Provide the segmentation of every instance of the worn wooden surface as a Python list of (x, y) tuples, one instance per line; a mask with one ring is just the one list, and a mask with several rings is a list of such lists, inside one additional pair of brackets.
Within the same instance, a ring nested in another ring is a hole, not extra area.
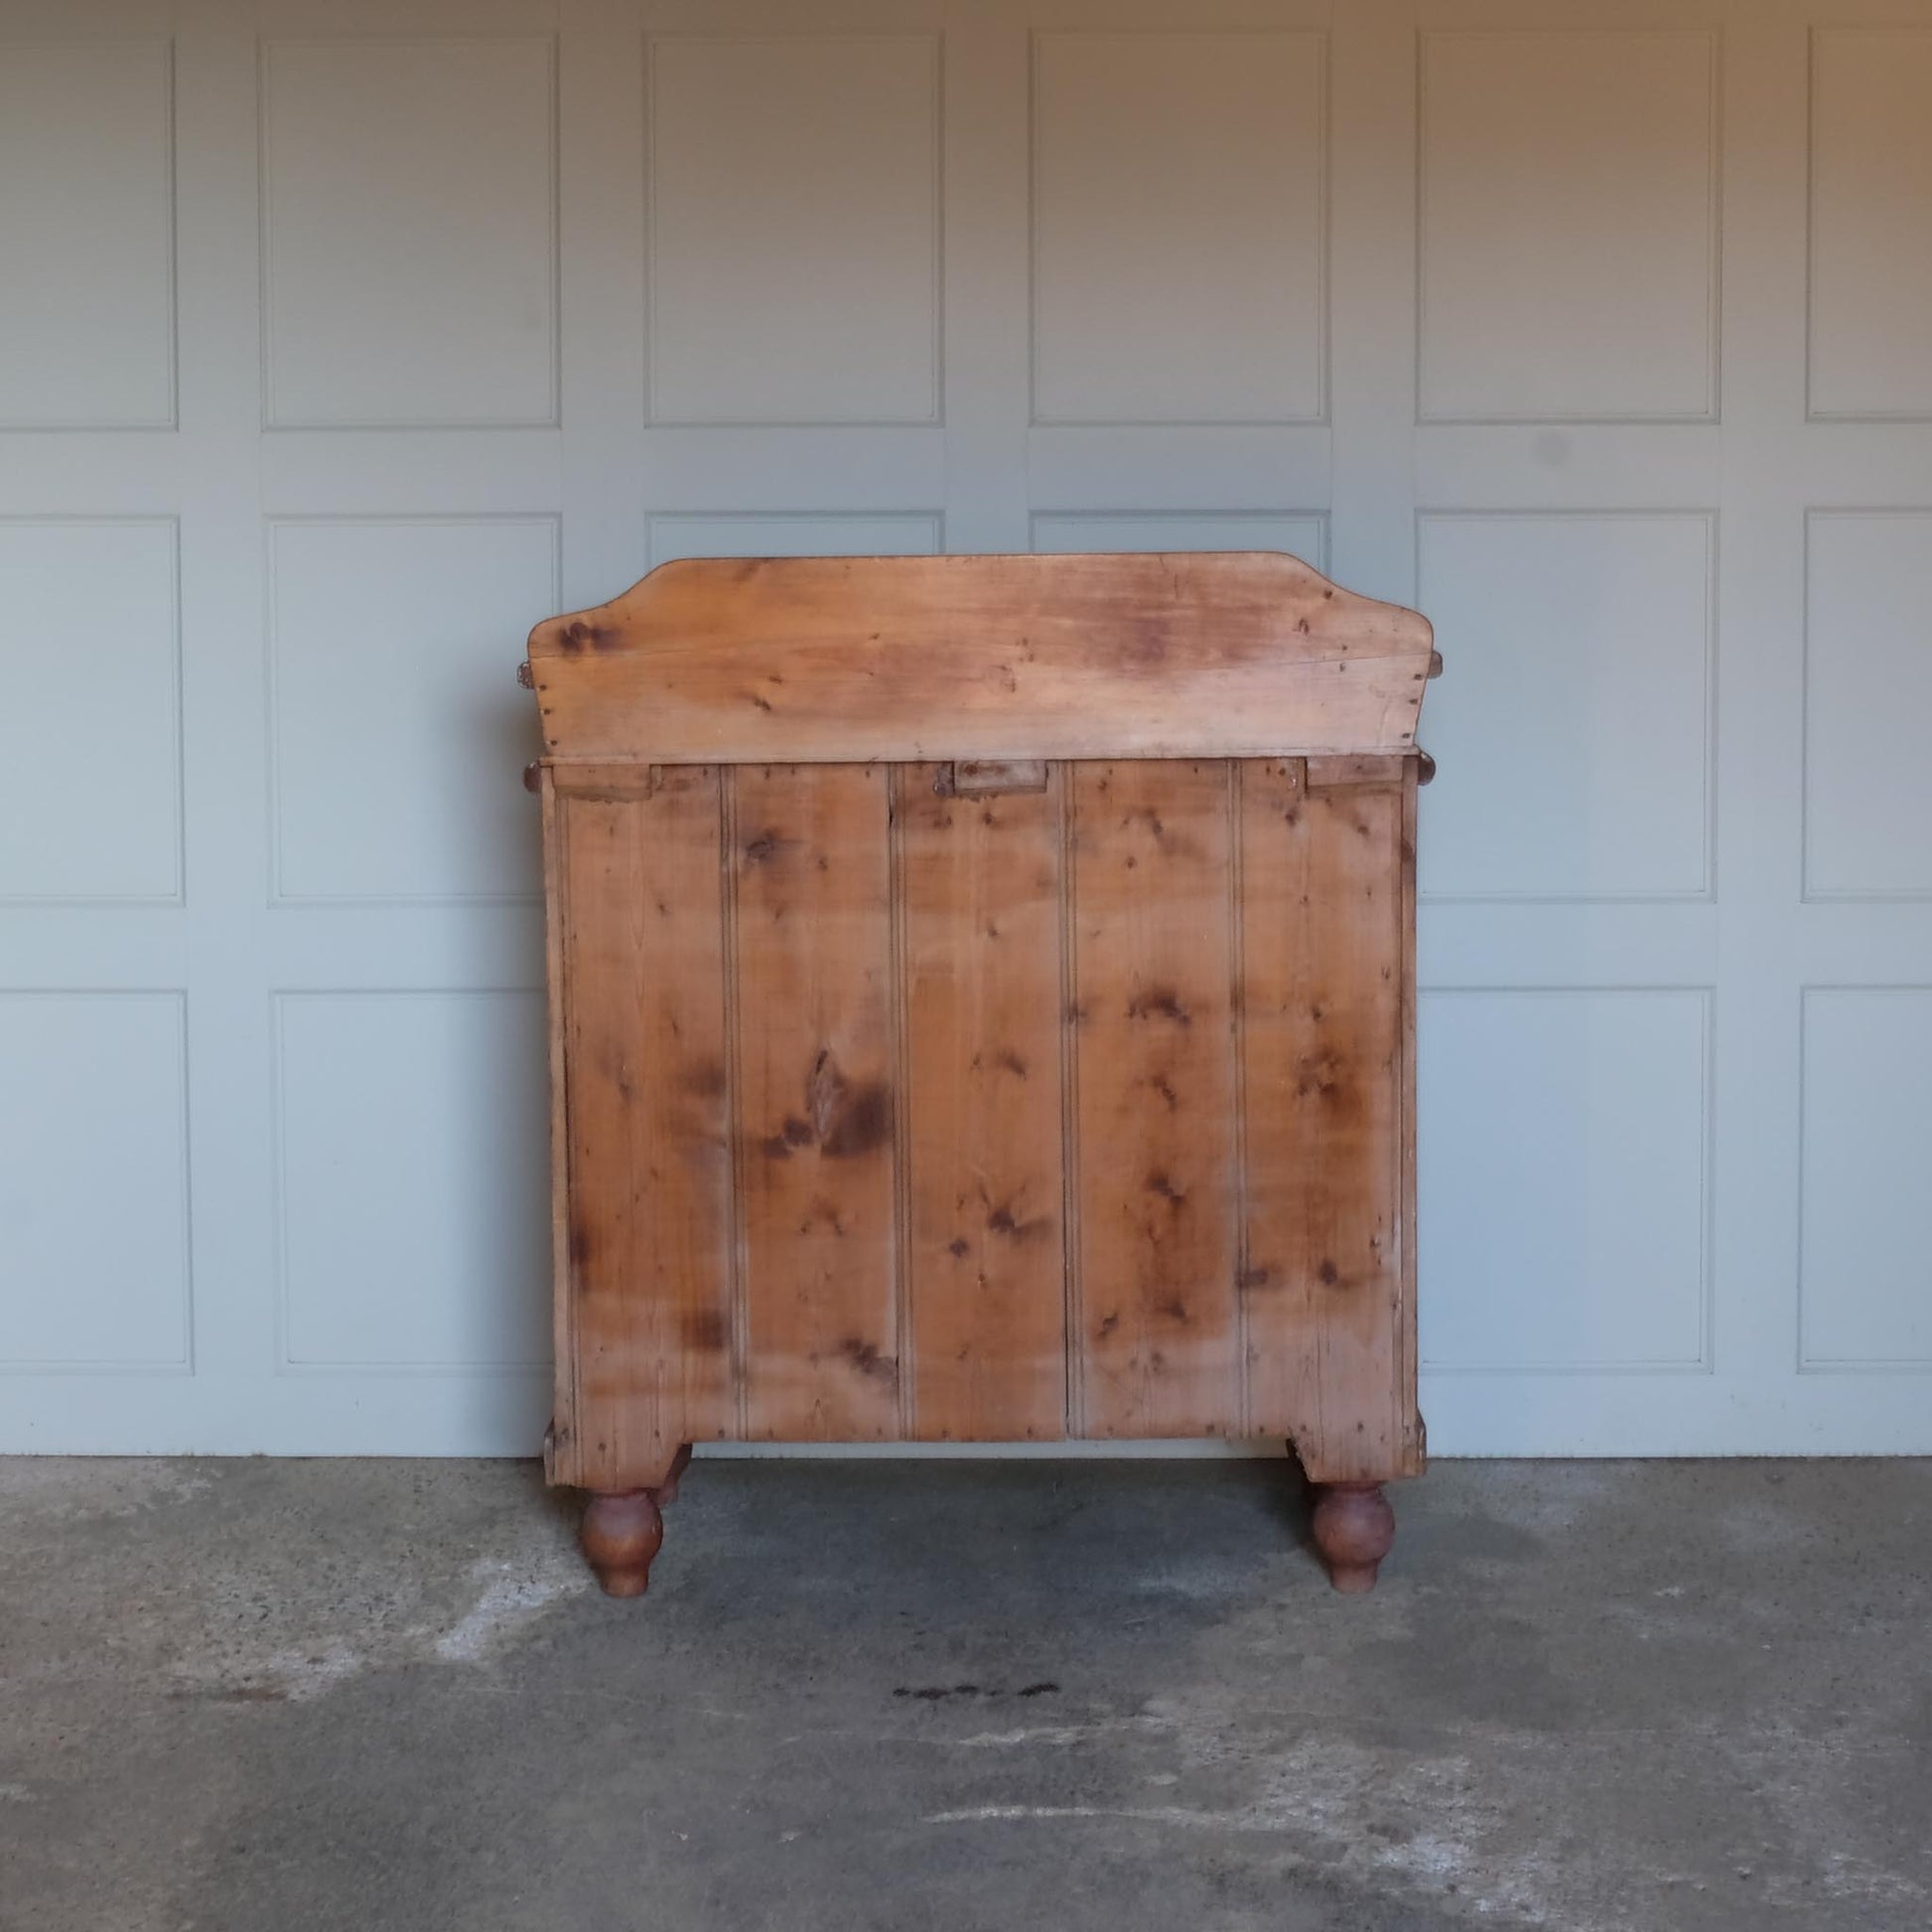
[(1107, 761), (1005, 771), (1005, 788), (963, 793), (941, 764), (558, 767), (547, 770), (564, 1155), (560, 1166), (557, 1478), (609, 1489), (658, 1487), (678, 1443), (724, 1437), (812, 1441), (1288, 1436), (1317, 1481), (1369, 1480), (1421, 1466), (1414, 1384), (1413, 859), (1415, 758)]
[(1066, 1385), (1062, 1218), (1061, 802), (1059, 773), (1020, 774), (1026, 789), (945, 796), (940, 766), (899, 766), (897, 804), (904, 974), (906, 1252), (915, 1433), (931, 1440), (1049, 1439), (1064, 1434)]
[(878, 1439), (900, 1435), (897, 1276), (896, 1068), (888, 770), (882, 766), (742, 766), (736, 771), (731, 850), (736, 941), (732, 1000), (736, 1046), (744, 1332), (744, 1434), (755, 1439)]
[(1407, 1286), (1413, 1241), (1405, 1151), (1413, 1000), (1407, 963), (1408, 803), (1415, 783), (1406, 761), (1267, 760), (1240, 766), (1246, 1168), (1243, 1299), (1246, 1317), (1250, 1427), (1295, 1438), (1311, 1473), (1325, 1481), (1402, 1470), (1413, 1460), (1414, 1393), (1390, 1355), (1411, 1314)]
[(551, 798), (552, 876), (563, 944), (553, 1021), (562, 1043), (562, 1140), (570, 1182), (560, 1203), (558, 1374), (572, 1394), (560, 1407), (551, 1454), (598, 1487), (653, 1486), (684, 1442), (737, 1433), (731, 1350), (731, 1271), (722, 1235), (730, 1221), (731, 1169), (726, 1100), (726, 978), (719, 905), (721, 770), (682, 766), (643, 794), (564, 779)]
[[(1289, 1437), (1318, 1484), (1366, 1484), (1420, 1468), (1424, 1442), (1415, 1403), (1414, 846), (1418, 753), (1367, 730), (1309, 756), (1066, 759), (976, 743), (940, 703), (933, 759), (686, 761), (641, 734), (625, 755), (543, 761), (557, 1160), (558, 1391), (550, 1473), (609, 1493), (674, 1490), (679, 1445), (708, 1439), (975, 1441), (1198, 1436)], [(693, 576), (670, 608), (638, 594), (614, 606), (721, 651), (753, 615), (794, 614), (765, 661), (797, 671), (831, 646), (858, 580), (829, 566)], [(1021, 582), (1034, 605), (1001, 608), (1077, 654), (1110, 575), (1006, 573), (1026, 560), (976, 560), (1002, 569), (947, 583)], [(551, 730), (565, 685), (591, 710), (608, 661), (640, 654), (623, 639), (552, 652)], [(932, 615), (930, 577), (885, 574), (881, 611)], [(1248, 559), (1202, 559), (1229, 579), (1237, 621), (1259, 624)], [(1428, 673), (1428, 634), (1393, 616), (1385, 627)], [(1102, 682), (1122, 676), (1133, 637), (1113, 634)], [(1120, 735), (1111, 711), (1087, 721), (1086, 739)], [(1288, 583), (1317, 597), (1323, 581), (1296, 564)], [(1221, 738), (1243, 743), (1248, 724), (1223, 713)], [(1355, 1531), (1375, 1513), (1348, 1490)], [(695, 595), (723, 583), (722, 614)]]
[(1239, 1433), (1235, 1280), (1239, 1183), (1232, 991), (1230, 765), (1221, 760), (1094, 763), (1074, 767), (1070, 920), (1074, 942), (1072, 1007), (1078, 1242), (1074, 1257), (1079, 1309), (1075, 1395), (1081, 1435), (1130, 1438)]
[(662, 566), (611, 605), (545, 621), (530, 634), (528, 662), (550, 759), (663, 761), (1002, 759), (1341, 753), (1408, 749), (1433, 659), (1430, 625), (1414, 613), (1345, 592), (1297, 559), (1273, 552), (1215, 554), (679, 560)]

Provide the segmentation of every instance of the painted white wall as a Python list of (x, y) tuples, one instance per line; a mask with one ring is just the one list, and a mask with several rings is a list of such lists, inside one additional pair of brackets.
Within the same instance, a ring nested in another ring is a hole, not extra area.
[(535, 735), (512, 672), (531, 621), (619, 592), (652, 563), (691, 553), (1282, 546), (1436, 618), (1449, 669), (1424, 714), (1442, 776), (1423, 809), (1423, 1400), (1438, 1452), (1932, 1451), (1932, 1259), (1917, 1212), (1932, 1139), (1932, 0), (0, 0), (0, 1449), (528, 1452), (545, 1420), (545, 1134), (535, 815), (517, 780)]

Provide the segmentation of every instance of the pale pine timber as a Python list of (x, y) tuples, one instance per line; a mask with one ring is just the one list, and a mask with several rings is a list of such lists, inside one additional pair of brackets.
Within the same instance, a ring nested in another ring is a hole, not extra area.
[(1020, 789), (966, 792), (940, 766), (913, 764), (896, 768), (904, 982), (908, 1305), (913, 1366), (912, 1412), (918, 1438), (939, 1441), (1044, 1440), (1065, 1431), (1065, 1336), (1063, 1312), (1061, 1049), (1060, 773), (1008, 773)]
[(655, 785), (578, 790), (570, 773), (551, 795), (553, 882), (568, 920), (568, 966), (553, 1000), (565, 1072), (560, 1143), (570, 1183), (561, 1207), (559, 1393), (550, 1455), (556, 1477), (611, 1491), (658, 1486), (683, 1444), (734, 1432), (729, 1248), (731, 1229), (718, 767), (669, 770)]
[(1408, 749), (1433, 657), (1429, 625), (1413, 613), (1343, 591), (1298, 560), (1272, 552), (1210, 554), (678, 560), (661, 566), (614, 603), (538, 625), (527, 646), (547, 754), (554, 760), (877, 760), (1217, 757)]
[(750, 1438), (820, 1441), (893, 1438), (900, 1434), (897, 1311), (894, 978), (890, 893), (889, 774), (883, 765), (748, 765), (737, 769), (731, 870), (735, 897), (739, 1176), (746, 1363), (745, 1432)]
[(1394, 1529), (1381, 1482), (1424, 1464), (1415, 1383), (1415, 955), (1416, 710), (1437, 661), (1424, 619), (1343, 593), (1294, 559), (1244, 554), (1186, 558), (786, 560), (667, 567), (604, 610), (538, 626), (529, 664), (547, 735), (542, 763), (551, 997), (558, 1389), (549, 1473), (595, 1490), (584, 1547), (607, 1589), (641, 1591), (693, 1439), (997, 1441), (1268, 1434), (1291, 1439), (1313, 1485), (1312, 1539), (1338, 1589), (1368, 1588)]
[(1244, 1137), (1247, 1157), (1243, 1292), (1251, 1429), (1291, 1437), (1310, 1476), (1319, 1482), (1408, 1472), (1419, 1459), (1412, 1353), (1403, 1337), (1411, 1320), (1413, 1177), (1405, 1164), (1413, 1049), (1413, 997), (1405, 969), (1413, 760), (1251, 761), (1240, 768), (1243, 915)]
[(1231, 1008), (1230, 782), (1225, 761), (1123, 761), (1077, 765), (1073, 772), (1072, 1002), (1078, 1217), (1078, 1355), (1075, 1379), (1079, 1433), (1097, 1438), (1239, 1434), (1235, 1286), (1238, 1182), (1235, 1154), (1235, 1062)]

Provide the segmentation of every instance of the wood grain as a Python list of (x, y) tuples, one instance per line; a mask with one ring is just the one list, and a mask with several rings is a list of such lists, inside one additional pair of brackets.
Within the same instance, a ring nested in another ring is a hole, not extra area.
[(1413, 775), (1311, 769), (1290, 759), (1241, 767), (1242, 988), (1246, 1164), (1243, 1289), (1250, 1428), (1292, 1438), (1312, 1480), (1339, 1481), (1406, 1472), (1420, 1452), (1406, 1420), (1413, 1414), (1412, 1170), (1406, 1163), (1413, 1023), (1407, 931), (1411, 920)]
[(1235, 1069), (1231, 1023), (1232, 961), (1229, 871), (1232, 854), (1229, 766), (1219, 761), (1125, 762), (1082, 764), (1073, 772), (1073, 1051), (1077, 1173), (1078, 1434), (1108, 1438), (1229, 1434), (1237, 1432)]
[(1415, 1393), (1415, 713), (1437, 663), (1422, 620), (1339, 592), (1292, 558), (814, 559), (669, 565), (606, 609), (538, 626), (531, 665), (550, 753), (534, 773), (544, 809), (551, 1001), (558, 1386), (549, 1476), (595, 1488), (584, 1548), (608, 1589), (641, 1591), (691, 1439), (975, 1441), (1262, 1435), (1289, 1438), (1315, 1486), (1314, 1541), (1338, 1588), (1368, 1588), (1394, 1529), (1380, 1481), (1421, 1470), (1425, 1444)]
[(737, 769), (731, 870), (736, 901), (736, 1000), (742, 1289), (746, 1334), (745, 1433), (756, 1440), (865, 1440), (899, 1434), (899, 1367), (896, 1312), (895, 1031), (887, 770), (878, 766), (759, 765)]
[(565, 894), (566, 869), (562, 811), (557, 799), (553, 772), (547, 764), (539, 764), (537, 782), (544, 870), (547, 1049), (548, 1059), (552, 1289), (553, 1410), (542, 1448), (547, 1482), (568, 1485), (579, 1481), (577, 1454), (577, 1298), (573, 1287), (568, 1235), (571, 1192), (577, 1181), (569, 1155), (568, 1077), (569, 1041), (565, 976), (571, 949)]
[(564, 1206), (558, 1405), (551, 1459), (561, 1478), (612, 1492), (657, 1484), (684, 1442), (731, 1433), (735, 1421), (730, 1360), (730, 1173), (725, 1070), (726, 1025), (720, 897), (720, 772), (701, 765), (671, 771), (644, 796), (557, 796), (552, 803), (556, 915), (563, 935), (558, 1012), (566, 1073), (560, 1124), (570, 1188)]
[[(1400, 1274), (1392, 1349), (1400, 1455), (1394, 1472), (1419, 1476), (1427, 1465), (1427, 1433), (1419, 1402), (1418, 1265), (1418, 966), (1417, 947), (1419, 789), (1434, 777), (1435, 762), (1419, 748), (1399, 778), (1402, 794), (1397, 976), (1402, 1007), (1399, 1145), (1401, 1157), (1396, 1208), (1400, 1219)], [(1440, 657), (1432, 676), (1441, 674)]]
[(907, 1261), (915, 1434), (924, 1440), (1049, 1439), (1063, 1434), (1066, 1384), (1062, 1283), (1060, 780), (1057, 770), (1039, 772), (1037, 787), (991, 795), (947, 794), (939, 765), (908, 765), (896, 769), (906, 1047)]
[(1414, 613), (1345, 592), (1297, 559), (1272, 552), (1218, 554), (680, 560), (662, 566), (610, 605), (545, 621), (527, 646), (547, 752), (553, 759), (731, 760), (1007, 759), (1399, 752), (1411, 745), (1434, 650), (1429, 623)]

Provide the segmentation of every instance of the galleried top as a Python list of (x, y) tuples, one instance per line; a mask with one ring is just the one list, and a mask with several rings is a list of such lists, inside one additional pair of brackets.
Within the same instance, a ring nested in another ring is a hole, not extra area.
[(529, 637), (529, 677), (539, 700), (546, 755), (552, 762), (781, 762), (1000, 759), (1232, 758), (1410, 752), (1426, 681), (1437, 667), (1430, 623), (1417, 613), (1344, 591), (1293, 556), (1270, 552), (684, 559), (662, 565), (609, 605), (540, 622)]

